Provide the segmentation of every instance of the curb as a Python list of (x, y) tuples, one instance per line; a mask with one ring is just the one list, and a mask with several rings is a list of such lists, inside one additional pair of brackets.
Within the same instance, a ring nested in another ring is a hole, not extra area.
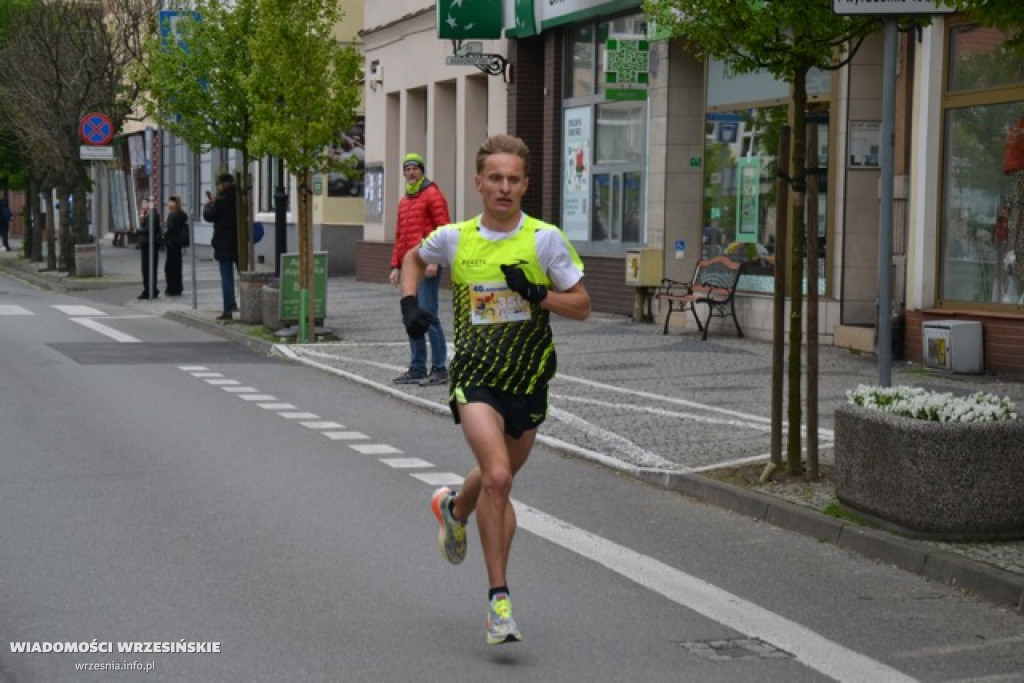
[(51, 291), (63, 293), (68, 293), (121, 287), (132, 284), (132, 281), (91, 278), (86, 279), (70, 278), (66, 272), (60, 271), (41, 271), (33, 263), (18, 259), (0, 259), (0, 270), (14, 277), (34, 286)]
[(873, 560), (886, 563), (936, 582), (960, 589), (1015, 611), (1024, 615), (1024, 577), (948, 552), (927, 547), (915, 541), (825, 515), (819, 512), (756, 492), (691, 474), (642, 472), (636, 474), (643, 481), (775, 526), (833, 544)]

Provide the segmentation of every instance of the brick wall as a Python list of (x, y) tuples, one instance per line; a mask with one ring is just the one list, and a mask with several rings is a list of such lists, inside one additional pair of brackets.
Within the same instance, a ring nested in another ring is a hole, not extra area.
[(982, 322), (984, 366), (986, 373), (993, 373), (1005, 379), (1024, 379), (1024, 315), (987, 313), (932, 309), (919, 309), (906, 312), (905, 349), (907, 359), (916, 362), (923, 362), (923, 323), (936, 320), (966, 320)]

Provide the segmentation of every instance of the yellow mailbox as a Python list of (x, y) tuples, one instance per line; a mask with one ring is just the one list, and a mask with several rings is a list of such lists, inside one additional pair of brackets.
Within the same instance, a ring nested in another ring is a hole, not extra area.
[(625, 284), (640, 287), (655, 287), (659, 285), (663, 276), (663, 249), (645, 248), (643, 249), (631, 249), (626, 251), (625, 272)]

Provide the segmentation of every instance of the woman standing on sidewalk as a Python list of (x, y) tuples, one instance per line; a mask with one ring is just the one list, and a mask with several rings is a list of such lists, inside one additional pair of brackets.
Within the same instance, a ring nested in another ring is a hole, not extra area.
[[(143, 291), (137, 299), (156, 299), (159, 294), (156, 284), (156, 273), (158, 268), (161, 224), (159, 212), (151, 206), (150, 199), (146, 198), (142, 200), (141, 210), (139, 218), (139, 226), (136, 232), (137, 236), (137, 245), (141, 253), (141, 266), (143, 282)], [(152, 252), (150, 247), (152, 237)]]
[(165, 260), (165, 275), (166, 287), (165, 292), (167, 296), (181, 296), (183, 292), (182, 271), (182, 249), (190, 245), (190, 238), (187, 214), (181, 209), (181, 204), (179, 196), (172, 196), (168, 201), (164, 237), (164, 241), (167, 252)]

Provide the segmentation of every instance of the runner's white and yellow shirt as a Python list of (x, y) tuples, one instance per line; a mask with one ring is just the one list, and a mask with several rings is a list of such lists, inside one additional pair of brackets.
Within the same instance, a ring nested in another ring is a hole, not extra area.
[(557, 362), (547, 310), (538, 305), (532, 305), (507, 287), (500, 265), (519, 265), (529, 280), (557, 291), (566, 291), (583, 278), (583, 264), (575, 250), (559, 228), (523, 214), (519, 226), (511, 232), (491, 231), (480, 223), (480, 216), (463, 222), (440, 227), (423, 240), (419, 252), (424, 261), (450, 266), (453, 291), (455, 356), (450, 366), (451, 388), (491, 387), (511, 394), (528, 394), (544, 387), (556, 371)]

